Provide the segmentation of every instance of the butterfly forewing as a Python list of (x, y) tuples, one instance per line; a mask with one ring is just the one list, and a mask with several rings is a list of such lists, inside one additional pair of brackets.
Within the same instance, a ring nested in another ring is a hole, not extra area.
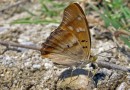
[(81, 61), (86, 60), (84, 59), (89, 58), (90, 52), (91, 43), (90, 39), (90, 35), (88, 27), (88, 24), (82, 9), (81, 8), (77, 3), (72, 3), (74, 4), (71, 4), (65, 9), (62, 22), (60, 26), (55, 30), (54, 30), (43, 44), (42, 49), (41, 47), (41, 52), (44, 57), (51, 58), (53, 62), (60, 64), (67, 65), (71, 65), (79, 63)]
[(62, 22), (60, 26), (60, 28), (63, 28), (64, 30), (68, 30), (74, 33), (80, 43), (86, 54), (86, 58), (87, 56), (89, 59), (91, 48), (91, 40), (90, 33), (87, 20), (86, 19), (85, 15), (82, 9), (79, 5), (80, 4), (75, 3), (70, 5), (65, 9), (63, 18)]

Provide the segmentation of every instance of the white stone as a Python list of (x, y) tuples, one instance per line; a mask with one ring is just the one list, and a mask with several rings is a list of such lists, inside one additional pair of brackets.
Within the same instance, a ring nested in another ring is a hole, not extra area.
[(38, 64), (34, 64), (32, 67), (35, 69), (40, 69), (41, 67), (42, 66)]

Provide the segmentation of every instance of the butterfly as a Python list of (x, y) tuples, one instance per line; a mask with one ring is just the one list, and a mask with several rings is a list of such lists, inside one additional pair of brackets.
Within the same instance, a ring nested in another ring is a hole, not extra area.
[(89, 57), (90, 57), (91, 45), (91, 38), (88, 23), (84, 13), (82, 9), (78, 3), (73, 3), (64, 9), (63, 19), (61, 23), (58, 28), (54, 30), (42, 45), (41, 51), (41, 55), (46, 58), (50, 58), (54, 63), (67, 66), (77, 66), (85, 62), (85, 63), (89, 63), (90, 62)]

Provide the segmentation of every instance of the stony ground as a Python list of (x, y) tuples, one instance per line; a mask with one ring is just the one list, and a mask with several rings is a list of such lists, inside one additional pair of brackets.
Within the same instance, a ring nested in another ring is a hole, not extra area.
[[(3, 51), (7, 48), (4, 46), (0, 45), (0, 90), (56, 90), (56, 88), (62, 88), (65, 86), (63, 85), (58, 85), (63, 81), (58, 81), (58, 79), (62, 73), (69, 69), (67, 68), (59, 68), (54, 65), (53, 64), (49, 59), (43, 58), (41, 56), (39, 51), (20, 48), (10, 46), (8, 50), (3, 53)], [(41, 47), (41, 43), (43, 43), (49, 35), (51, 31), (59, 25), (60, 24), (53, 24), (51, 23), (47, 25), (38, 24), (38, 25), (34, 24), (28, 25), (30, 24), (10, 24), (10, 22), (17, 19), (17, 18), (21, 18), (29, 15), (27, 12), (21, 11), (12, 15), (4, 13), (1, 13), (2, 17), (0, 17), (1, 22), (0, 23), (0, 40), (2, 41), (6, 41), (18, 43), (28, 45), (34, 45), (40, 47)], [(103, 68), (96, 67), (96, 69), (92, 69), (92, 71), (95, 71), (95, 76), (93, 75), (89, 77), (79, 76), (81, 78), (87, 78), (89, 79), (84, 79), (88, 82), (87, 80), (91, 80), (89, 81), (94, 82), (96, 83), (92, 85), (89, 86), (93, 86), (99, 90), (129, 90), (130, 88), (130, 77), (129, 73), (123, 72), (122, 71)], [(102, 60), (116, 64), (124, 66), (129, 67), (128, 63), (129, 59), (123, 54), (119, 52), (118, 52), (116, 48), (111, 50), (111, 48), (115, 46), (117, 44), (110, 39), (105, 38), (103, 39), (97, 39), (94, 37), (97, 33), (98, 32), (103, 31), (99, 29), (104, 29), (104, 28), (100, 26), (94, 27), (92, 22), (89, 20), (95, 18), (91, 16), (86, 16), (91, 18), (89, 18), (88, 22), (89, 21), (91, 27), (90, 27), (92, 38), (92, 51), (95, 55), (105, 50), (108, 51), (98, 55), (98, 60)], [(32, 8), (33, 9), (37, 9), (39, 6), (38, 2), (34, 4), (29, 4)], [(83, 70), (91, 69), (91, 68), (88, 64)], [(58, 90), (62, 90), (64, 89), (60, 89)]]

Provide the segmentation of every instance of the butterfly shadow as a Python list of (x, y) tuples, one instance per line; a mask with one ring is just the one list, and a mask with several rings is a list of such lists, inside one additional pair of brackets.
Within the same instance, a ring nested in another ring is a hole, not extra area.
[(84, 69), (78, 69), (80, 68), (76, 69), (68, 69), (62, 72), (60, 76), (59, 75), (59, 79), (65, 79), (65, 78), (77, 76), (82, 75), (89, 76), (87, 75), (91, 76), (93, 74), (89, 71)]
[(80, 82), (85, 82), (81, 84), (85, 86), (87, 82), (90, 82), (88, 81), (92, 79), (92, 74), (90, 71), (83, 69), (76, 68), (78, 69), (76, 69), (68, 69), (62, 72), (60, 76), (59, 76), (57, 81), (56, 84), (57, 82), (57, 87), (67, 88), (71, 88), (74, 87), (72, 86), (77, 87), (77, 85), (80, 85)]

